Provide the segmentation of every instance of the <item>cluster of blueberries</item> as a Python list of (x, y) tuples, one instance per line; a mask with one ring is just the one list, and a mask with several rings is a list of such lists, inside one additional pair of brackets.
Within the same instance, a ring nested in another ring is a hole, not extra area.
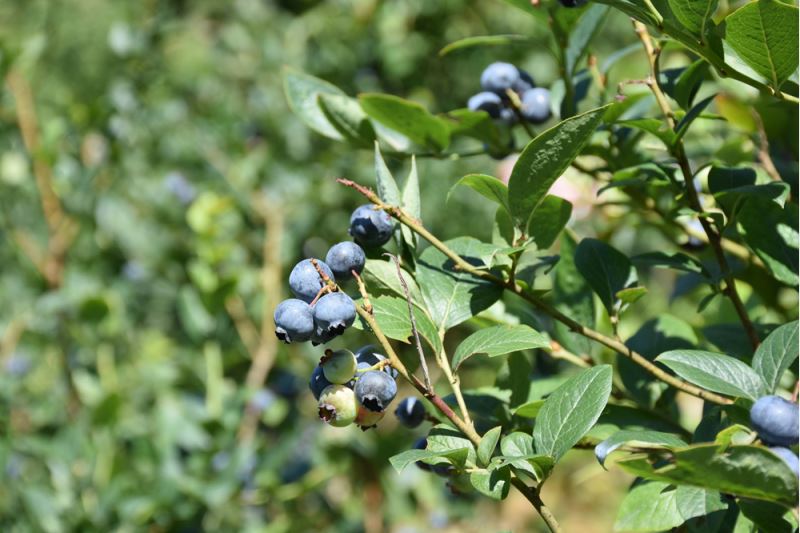
[(358, 207), (351, 215), (349, 232), (356, 242), (346, 241), (334, 245), (328, 251), (324, 262), (314, 258), (302, 260), (293, 267), (289, 277), (290, 288), (295, 297), (282, 301), (274, 310), (275, 335), (285, 343), (310, 341), (315, 345), (325, 343), (344, 332), (355, 320), (356, 310), (352, 299), (338, 288), (336, 280), (347, 280), (361, 273), (367, 261), (362, 246), (372, 248), (381, 246), (391, 239), (395, 225), (387, 213), (368, 204)]
[(774, 453), (784, 460), (796, 475), (800, 475), (798, 455), (787, 447), (797, 445), (800, 438), (800, 429), (798, 425), (798, 419), (800, 412), (797, 404), (786, 400), (778, 396), (771, 395), (759, 398), (752, 407), (750, 413), (751, 422), (759, 437), (770, 449)]
[[(354, 423), (364, 430), (374, 427), (384, 416), (389, 405), (394, 399), (397, 393), (397, 371), (391, 367), (387, 358), (368, 345), (361, 348), (354, 353), (347, 349), (326, 351), (310, 378), (309, 387), (318, 404), (320, 418), (334, 427), (344, 427)], [(426, 411), (421, 401), (413, 397), (409, 397), (402, 400), (395, 411), (398, 420), (407, 427), (414, 428), (421, 424), (426, 418)]]
[(470, 111), (485, 111), (492, 118), (506, 125), (512, 125), (517, 121), (518, 115), (523, 119), (534, 124), (540, 124), (546, 122), (551, 116), (550, 93), (546, 88), (536, 87), (530, 74), (509, 63), (501, 62), (496, 62), (491, 64), (482, 72), (480, 81), (483, 91), (469, 98), (467, 106)]

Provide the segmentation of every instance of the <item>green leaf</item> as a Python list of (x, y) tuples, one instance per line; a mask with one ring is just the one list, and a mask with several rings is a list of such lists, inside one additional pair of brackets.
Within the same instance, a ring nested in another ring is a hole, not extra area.
[[(452, 261), (437, 249), (431, 246), (423, 251), (419, 258), (417, 266), (417, 278), (428, 310), (437, 328), (444, 331), (468, 319), (493, 304), (502, 294), (502, 289), (490, 282), (476, 278), (468, 273), (455, 269)], [(483, 262), (477, 258), (485, 245), (475, 239), (467, 237), (461, 237), (446, 242), (447, 246), (473, 266), (482, 266)]]
[(358, 146), (369, 147), (376, 139), (375, 132), (368, 118), (361, 108), (358, 102), (350, 97), (339, 94), (318, 93), (318, 105), (327, 119), (347, 140)]
[(680, 121), (675, 127), (675, 135), (672, 141), (673, 145), (679, 142), (685, 135), (694, 120), (700, 117), (705, 108), (709, 105), (716, 95), (711, 95), (693, 106)]
[(508, 196), (508, 188), (503, 182), (496, 178), (485, 174), (468, 174), (460, 179), (448, 192), (448, 201), (450, 195), (457, 186), (467, 186), (486, 198), (498, 204), (507, 211), (509, 211)]
[(342, 96), (347, 96), (339, 88), (325, 81), (288, 67), (283, 68), (283, 77), (284, 91), (291, 109), (296, 114), (312, 129), (325, 136), (337, 140), (343, 140), (342, 134), (328, 119), (319, 105), (317, 97), (321, 94), (326, 94)]
[(376, 176), (376, 181), (377, 193), (380, 199), (387, 204), (394, 206), (401, 206), (401, 197), (399, 189), (395, 180), (387, 166), (380, 151), (379, 145), (376, 141), (374, 144), (374, 160)]
[(392, 95), (373, 93), (359, 94), (359, 100), (364, 111), (372, 118), (392, 129), (406, 136), (416, 144), (439, 151), (443, 150), (449, 145), (449, 128), (444, 122), (430, 113), (421, 105)]
[(531, 38), (523, 35), (509, 34), (501, 35), (474, 36), (461, 39), (448, 44), (439, 51), (439, 56), (443, 57), (448, 54), (457, 50), (461, 50), (466, 48), (490, 46), (506, 46), (520, 43), (522, 44), (531, 42)]
[(650, 479), (683, 485), (702, 487), (753, 499), (773, 501), (792, 508), (796, 503), (798, 495), (798, 479), (780, 458), (764, 447), (752, 446), (732, 446), (721, 452), (716, 444), (702, 444), (674, 450), (666, 454), (671, 457), (667, 464), (658, 463), (654, 465), (647, 456), (639, 455), (617, 461), (617, 465), (635, 475)]
[(553, 392), (546, 400), (536, 420), (533, 435), (538, 453), (552, 456), (557, 460), (577, 443), (595, 423), (601, 414), (608, 400), (611, 391), (612, 369), (611, 365), (601, 365), (580, 372)]
[(457, 430), (450, 426), (443, 424), (432, 427), (427, 436), (427, 450), (438, 452), (445, 452), (453, 450), (467, 449), (467, 453), (463, 462), (456, 462), (452, 463), (461, 468), (468, 462), (475, 464), (477, 460), (476, 452), (472, 443)]
[(525, 349), (544, 348), (549, 347), (549, 339), (544, 335), (525, 325), (502, 325), (481, 329), (467, 337), (458, 347), (452, 360), (453, 369), (457, 370), (463, 362), (474, 355), (483, 354), (489, 357), (494, 357)]
[[(409, 317), (406, 299), (389, 296), (380, 296), (370, 299), (373, 309), (374, 318), (385, 335), (389, 338), (408, 343), (412, 334), (411, 323)], [(437, 354), (441, 351), (441, 344), (436, 327), (426, 313), (421, 308), (414, 306), (414, 314), (419, 333)], [(354, 327), (366, 330), (367, 326), (362, 320), (355, 321)]]
[(514, 410), (513, 414), (525, 418), (530, 418), (532, 419), (537, 417), (539, 412), (544, 404), (545, 400), (541, 399), (536, 400), (522, 404)]
[(477, 450), (477, 456), (480, 464), (485, 465), (489, 463), (499, 440), (501, 436), (502, 426), (497, 426), (486, 432), (481, 440)]
[(702, 38), (706, 33), (706, 28), (713, 25), (711, 18), (718, 6), (718, 0), (669, 0), (669, 6), (677, 19), (690, 31), (698, 35)]
[(490, 498), (497, 500), (504, 500), (507, 496), (511, 485), (510, 468), (505, 467), (488, 471), (482, 470), (478, 470), (470, 472), (469, 479), (472, 486), (480, 493)]
[(783, 374), (795, 361), (798, 357), (798, 320), (777, 328), (761, 343), (753, 357), (752, 366), (756, 373), (760, 375), (766, 386), (766, 393), (770, 394), (775, 392)]
[(657, 481), (645, 481), (634, 486), (625, 497), (620, 505), (614, 527), (614, 531), (659, 531), (670, 530), (680, 525), (686, 520), (678, 507), (676, 496), (676, 488), (669, 483)]
[(501, 468), (509, 464), (516, 472), (523, 472), (529, 475), (536, 481), (542, 481), (547, 477), (554, 463), (553, 458), (535, 453), (533, 447), (533, 439), (528, 433), (514, 432), (502, 438), (500, 445), (502, 455), (494, 458), (489, 468)]
[(699, 488), (682, 485), (677, 487), (676, 492), (676, 499), (680, 512), (686, 520), (697, 517), (702, 517), (714, 512), (727, 509), (729, 504), (724, 500), (718, 491)]
[[(405, 299), (403, 290), (397, 275), (396, 266), (391, 262), (383, 260), (371, 259), (367, 259), (365, 265), (362, 275), (366, 284), (371, 287), (377, 286), (383, 289), (388, 290)], [(401, 269), (413, 303), (418, 306), (424, 309), (424, 304), (420, 290), (413, 276), (406, 269)]]
[[(595, 321), (595, 304), (591, 288), (578, 271), (574, 259), (576, 243), (568, 234), (563, 234), (560, 240), (560, 258), (554, 271), (553, 288), (553, 294), (557, 309), (576, 321), (589, 327), (594, 327)], [(588, 339), (573, 332), (561, 322), (556, 322), (553, 327), (557, 340), (570, 351), (579, 355), (591, 353), (592, 344)]]
[(796, 529), (796, 520), (793, 520), (792, 512), (787, 510), (779, 505), (766, 502), (740, 498), (737, 503), (741, 513), (759, 527), (759, 531), (771, 533), (793, 533)]
[(738, 214), (737, 226), (749, 248), (765, 263), (775, 279), (792, 286), (798, 285), (798, 222), (797, 204), (787, 203), (783, 209), (770, 199), (753, 196), (745, 202)]
[(638, 286), (636, 287), (632, 287), (620, 290), (616, 294), (616, 298), (624, 305), (628, 305), (634, 303), (646, 295), (648, 291), (646, 287)]
[[(402, 206), (404, 210), (417, 220), (421, 220), (421, 204), (418, 173), (417, 174), (416, 158), (412, 155), (409, 173), (404, 183), (402, 193)], [(417, 234), (405, 225), (401, 225), (401, 232), (404, 240), (412, 249), (416, 249), (418, 238)]]
[[(673, 97), (683, 109), (690, 109), (695, 95), (698, 91), (701, 84), (708, 74), (709, 67), (709, 63), (702, 59), (698, 59), (685, 69), (676, 82), (674, 91), (672, 95)], [(691, 2), (691, 0), (679, 0), (682, 1)]]
[(577, 269), (599, 297), (610, 315), (616, 315), (621, 311), (622, 305), (617, 296), (618, 292), (636, 285), (637, 281), (636, 271), (628, 257), (604, 242), (596, 239), (586, 238), (579, 243), (575, 252), (575, 264)]
[(725, 18), (725, 39), (745, 63), (770, 82), (773, 88), (777, 90), (795, 71), (798, 65), (798, 7), (775, 0), (758, 0), (746, 4)]
[(687, 272), (699, 274), (710, 279), (710, 275), (704, 266), (696, 259), (683, 253), (679, 252), (669, 255), (663, 252), (653, 252), (632, 256), (631, 260), (637, 267), (641, 266), (662, 267)]
[(560, 197), (548, 194), (534, 211), (529, 221), (527, 228), (527, 233), (536, 245), (537, 249), (544, 250), (550, 247), (555, 241), (568, 222), (572, 212), (572, 204), (568, 201)]
[(464, 136), (470, 137), (483, 142), (489, 147), (489, 153), (500, 152), (509, 153), (508, 145), (510, 141), (510, 132), (500, 130), (488, 114), (483, 111), (474, 112), (467, 109), (457, 109), (439, 116), (449, 129), (451, 137)]
[(625, 430), (615, 433), (614, 435), (595, 446), (595, 455), (599, 463), (603, 466), (607, 456), (620, 447), (625, 445), (637, 448), (654, 449), (685, 447), (687, 443), (684, 440), (673, 434), (649, 430)]
[(426, 459), (444, 458), (455, 465), (459, 466), (463, 466), (467, 458), (468, 452), (468, 447), (454, 449), (434, 451), (428, 449), (420, 450), (417, 449), (407, 450), (389, 458), (390, 462), (399, 474), (410, 464), (420, 461), (425, 462)]
[(512, 216), (520, 229), (526, 229), (533, 212), (543, 201), (547, 192), (553, 184), (563, 173), (588, 143), (592, 135), (601, 123), (607, 106), (586, 112), (563, 121), (542, 133), (528, 143), (520, 155), (512, 171), (509, 181), (509, 202)]
[(585, 54), (591, 40), (597, 33), (609, 10), (606, 6), (593, 4), (584, 12), (570, 32), (568, 45), (564, 51), (564, 61), (567, 75), (572, 76), (580, 60)]
[(668, 127), (663, 121), (653, 118), (640, 118), (642, 119), (620, 120), (615, 123), (617, 124), (642, 130), (655, 136), (667, 147), (672, 147), (675, 141), (675, 132)]
[(736, 397), (746, 397), (754, 400), (764, 394), (764, 385), (760, 377), (749, 366), (735, 358), (722, 354), (697, 350), (671, 350), (660, 355), (655, 359), (670, 368), (678, 375), (691, 383), (712, 391)]

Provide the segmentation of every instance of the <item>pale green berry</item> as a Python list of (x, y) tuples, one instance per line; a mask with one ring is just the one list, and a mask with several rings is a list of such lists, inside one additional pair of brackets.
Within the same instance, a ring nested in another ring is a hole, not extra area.
[(344, 427), (349, 425), (355, 421), (358, 409), (358, 405), (353, 390), (343, 385), (330, 385), (323, 390), (320, 396), (318, 407), (319, 407), (319, 417), (329, 424), (335, 427)]
[(349, 350), (344, 349), (335, 351), (330, 350), (326, 350), (325, 355), (320, 362), (324, 376), (330, 382), (334, 384), (346, 384), (351, 380), (355, 373), (357, 365), (355, 355)]

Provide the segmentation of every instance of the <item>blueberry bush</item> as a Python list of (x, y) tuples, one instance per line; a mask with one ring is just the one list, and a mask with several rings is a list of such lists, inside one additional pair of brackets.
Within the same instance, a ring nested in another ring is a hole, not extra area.
[(13, 0), (0, 3), (0, 509), (2, 531), (343, 531), (605, 531), (767, 532), (796, 531), (798, 487), (798, 8), (782, 0), (407, 0), (270, 0), (130, 2)]
[[(789, 531), (795, 528), (798, 492), (797, 319), (797, 163), (774, 161), (766, 128), (770, 119), (754, 103), (797, 119), (797, 7), (775, 0), (757, 0), (719, 14), (718, 2), (683, 0), (660, 2), (597, 1), (589, 2), (509, 2), (550, 27), (561, 77), (548, 87), (537, 87), (536, 76), (508, 62), (494, 61), (481, 72), (478, 91), (462, 107), (435, 114), (416, 102), (391, 94), (365, 93), (352, 97), (325, 81), (294, 70), (283, 72), (287, 100), (309, 127), (352, 148), (374, 148), (375, 190), (345, 177), (336, 181), (371, 202), (352, 212), (350, 233), (368, 252), (354, 244), (349, 275), (358, 282), (341, 301), (338, 335), (352, 322), (354, 300), (360, 329), (371, 332), (386, 355), (374, 365), (361, 367), (350, 350), (326, 351), (319, 364), (329, 383), (319, 398), (319, 417), (337, 427), (353, 422), (366, 430), (379, 421), (398, 391), (387, 364), (416, 389), (419, 397), (405, 399), (396, 412), (401, 424), (413, 428), (426, 419), (423, 401), (430, 405), (428, 437), (389, 459), (399, 473), (412, 464), (444, 476), (455, 491), (474, 491), (494, 500), (505, 500), (512, 487), (524, 495), (551, 531), (562, 531), (557, 518), (541, 499), (542, 488), (569, 449), (590, 447), (602, 466), (613, 451), (624, 454), (614, 464), (637, 477), (620, 506), (615, 527), (622, 530)], [(459, 227), (460, 236), (443, 241), (424, 225), (419, 181), (417, 158), (460, 159), (484, 153), (500, 160), (518, 151), (509, 173), (500, 177), (472, 172), (456, 182), (450, 191), (468, 187), (496, 207), (493, 217), (475, 213), (476, 222)], [(621, 220), (594, 238), (570, 226), (573, 204), (550, 189), (571, 167), (597, 184), (597, 197), (613, 197)], [(622, 332), (644, 299), (660, 297), (658, 268), (681, 273), (669, 300), (704, 294), (679, 317), (666, 314), (632, 319), (643, 324), (625, 341)], [(589, 54), (592, 41), (612, 9), (629, 15), (637, 42), (604, 59)], [(479, 389), (462, 387), (461, 372), (496, 357), (506, 358), (507, 371)], [(629, 224), (649, 224), (651, 218), (663, 233), (659, 244), (645, 239), (621, 249), (614, 237)], [(316, 268), (314, 306), (349, 289), (331, 277), (326, 264), (312, 260)], [(735, 155), (695, 139), (710, 132), (758, 140)], [(474, 47), (504, 45), (522, 36), (466, 37), (442, 48), (441, 56)], [(698, 340), (685, 318), (726, 313), (732, 322)], [(640, 79), (613, 79), (615, 64), (634, 54), (644, 54), (647, 68)], [(535, 350), (555, 363), (554, 379), (543, 391), (527, 353)], [(695, 397), (702, 406), (702, 417), (690, 426), (683, 424), (681, 395)], [(385, 161), (385, 154), (409, 161), (407, 178), (399, 184)], [(764, 299), (770, 291), (783, 292), (789, 306)], [(430, 378), (427, 358), (438, 366), (441, 384)], [(318, 329), (326, 324), (313, 311), (318, 342), (328, 342)], [(728, 98), (728, 90), (748, 93), (744, 99)], [(377, 415), (360, 423), (362, 409)], [(291, 327), (276, 314), (277, 329)]]

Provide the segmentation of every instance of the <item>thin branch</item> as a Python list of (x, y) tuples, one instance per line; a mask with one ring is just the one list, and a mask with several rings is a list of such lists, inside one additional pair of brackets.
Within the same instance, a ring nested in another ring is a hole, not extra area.
[(758, 158), (764, 169), (773, 181), (779, 182), (783, 182), (783, 179), (775, 166), (770, 154), (769, 149), (768, 137), (761, 117), (757, 111), (753, 110), (752, 115), (756, 124), (759, 140)]
[[(279, 206), (267, 203), (266, 197), (255, 197), (254, 207), (262, 217), (266, 226), (263, 247), (261, 282), (264, 298), (258, 346), (252, 356), (252, 361), (245, 380), (247, 390), (254, 391), (262, 387), (274, 363), (278, 344), (277, 338), (271, 330), (271, 310), (277, 305), (280, 294), (281, 266), (279, 253), (283, 229), (283, 215)], [(238, 438), (242, 443), (250, 443), (255, 436), (260, 412), (248, 403), (239, 427)]]
[(413, 304), (407, 284), (402, 274), (402, 270), (397, 256), (389, 253), (385, 253), (395, 264), (398, 278), (405, 296), (407, 302), (410, 321), (420, 362), (420, 366), (422, 370), (425, 385), (428, 390), (432, 390), (430, 378), (426, 360), (422, 346), (413, 310)]
[[(731, 301), (746, 333), (754, 349), (758, 347), (760, 342), (757, 332), (736, 289), (736, 281), (725, 255), (721, 243), (721, 235), (710, 220), (702, 215), (698, 217), (720, 267), (722, 275), (725, 281), (723, 292)], [(648, 85), (655, 97), (656, 101), (664, 116), (664, 120), (672, 130), (675, 126), (675, 122), (669, 102), (658, 84), (659, 66), (658, 62), (660, 51), (654, 48), (652, 39), (645, 25), (634, 20), (635, 32), (642, 43), (646, 53), (650, 67), (650, 76)], [(702, 206), (693, 182), (694, 175), (685, 152), (683, 141), (679, 139), (671, 149), (672, 155), (677, 159), (684, 178), (685, 193), (689, 206), (696, 212), (702, 214), (704, 210)]]
[(371, 314), (373, 312), (373, 308), (369, 298), (369, 296), (362, 278), (357, 272), (353, 270), (352, 273), (357, 282), (358, 287), (359, 291), (362, 296), (365, 310)]
[(621, 342), (585, 326), (567, 316), (548, 303), (542, 300), (533, 293), (517, 284), (511, 284), (488, 271), (475, 267), (462, 258), (399, 207), (387, 205), (371, 190), (350, 180), (338, 179), (339, 183), (355, 189), (374, 204), (388, 213), (423, 238), (453, 261), (455, 268), (491, 282), (519, 296), (556, 320), (563, 323), (572, 331), (599, 343), (630, 359), (660, 380), (691, 395), (722, 405), (732, 404), (730, 399), (691, 384), (665, 371), (637, 352), (631, 349)]
[(517, 477), (513, 477), (511, 481), (514, 486), (523, 494), (539, 513), (552, 533), (560, 533), (561, 529), (555, 517), (541, 499), (538, 488), (528, 486), (524, 481)]

